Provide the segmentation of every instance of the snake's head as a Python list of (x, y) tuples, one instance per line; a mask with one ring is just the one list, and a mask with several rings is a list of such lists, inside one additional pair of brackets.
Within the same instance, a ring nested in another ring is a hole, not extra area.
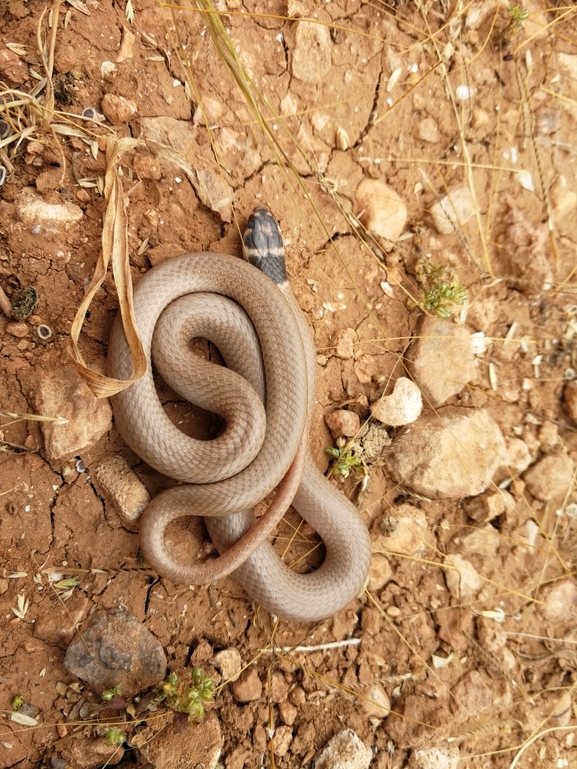
[(246, 260), (278, 284), (283, 283), (287, 280), (283, 241), (280, 228), (269, 209), (263, 206), (254, 209), (248, 220), (244, 235), (244, 251)]

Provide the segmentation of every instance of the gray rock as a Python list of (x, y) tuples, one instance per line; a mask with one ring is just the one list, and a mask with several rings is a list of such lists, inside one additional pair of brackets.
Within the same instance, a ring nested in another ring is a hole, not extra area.
[(119, 609), (96, 612), (89, 621), (89, 625), (82, 628), (82, 636), (69, 645), (63, 664), (69, 672), (85, 681), (99, 695), (106, 689), (119, 685), (123, 696), (130, 697), (143, 690), (158, 684), (166, 676), (166, 657), (159, 641), (150, 631), (131, 614)]
[(345, 729), (335, 735), (323, 749), (315, 760), (314, 769), (367, 769), (372, 758), (372, 751), (360, 739), (355, 732), (350, 729)]
[(416, 382), (421, 389), (424, 399), (432, 406), (442, 405), (447, 399), (460, 392), (465, 385), (475, 377), (477, 372), (470, 333), (462, 326), (458, 326), (447, 320), (424, 316), (419, 325), (415, 342), (411, 346), (408, 355), (410, 370)]
[(416, 492), (430, 498), (458, 498), (475, 496), (483, 492), (489, 485), (495, 472), (503, 462), (506, 455), (505, 441), (498, 426), (485, 410), (473, 410), (456, 407), (446, 407), (433, 412), (428, 412), (411, 425), (411, 429), (394, 442), (388, 458), (387, 467), (395, 479)]
[(107, 400), (96, 398), (72, 365), (64, 367), (55, 365), (38, 368), (38, 379), (32, 383), (27, 395), (33, 410), (39, 415), (62, 418), (66, 423), (41, 422), (47, 456), (51, 461), (74, 455), (96, 443), (112, 426), (112, 409)]

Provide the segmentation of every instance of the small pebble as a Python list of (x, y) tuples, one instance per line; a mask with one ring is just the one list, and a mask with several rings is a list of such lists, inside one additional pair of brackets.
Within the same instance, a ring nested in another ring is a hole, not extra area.
[(414, 760), (418, 769), (457, 769), (460, 758), (460, 752), (457, 745), (453, 744), (449, 745), (445, 745), (423, 748), (414, 752)]
[(551, 624), (575, 624), (577, 616), (577, 585), (572, 577), (543, 587), (539, 590), (539, 599), (542, 603), (539, 609), (546, 621)]
[(492, 701), (492, 696), (491, 691), (485, 680), (478, 671), (474, 670), (465, 674), (461, 679), (451, 690), (451, 697), (449, 700), (449, 706), (453, 713), (461, 719), (466, 720), (473, 718), (477, 718), (479, 714), (490, 706)]
[(136, 36), (128, 29), (124, 26), (122, 41), (119, 51), (116, 57), (116, 63), (121, 63), (129, 59), (133, 58), (133, 51), (136, 40)]
[(12, 322), (7, 324), (6, 328), (6, 332), (17, 338), (24, 338), (29, 332), (29, 327), (25, 322), (21, 321), (19, 322)]
[(431, 143), (438, 143), (441, 139), (441, 134), (435, 120), (430, 117), (426, 117), (419, 123), (419, 137), (424, 141)]
[(373, 552), (369, 569), (367, 586), (370, 591), (374, 593), (380, 590), (391, 580), (393, 575), (392, 568), (388, 559), (382, 554)]
[[(26, 63), (18, 54), (7, 48), (3, 47), (0, 50), (0, 80), (4, 80), (9, 87), (16, 87), (21, 85), (24, 81), (28, 79), (28, 67)], [(5, 40), (7, 36), (3, 36)]]
[(471, 600), (475, 598), (484, 585), (484, 582), (474, 567), (472, 563), (458, 554), (445, 557), (444, 562), (446, 568), (445, 573), (445, 580), (450, 593), (453, 598), (463, 601)]
[(426, 546), (426, 538), (428, 527), (426, 516), (422, 511), (407, 503), (395, 507), (390, 508), (384, 517), (380, 519), (378, 526), (373, 531), (373, 548), (386, 554), (390, 552), (413, 556)]
[(281, 719), (283, 723), (291, 727), (295, 722), (298, 711), (296, 707), (292, 703), (286, 700), (279, 704), (279, 714)]
[(366, 714), (370, 717), (382, 719), (386, 718), (390, 711), (390, 698), (379, 683), (370, 685), (366, 692), (363, 693), (362, 704)]
[(400, 377), (396, 380), (392, 395), (384, 396), (371, 405), (371, 412), (373, 417), (388, 426), (399, 426), (412, 423), (418, 418), (422, 410), (422, 397), (419, 387), (411, 380), (405, 377)]
[(473, 111), (473, 127), (478, 128), (485, 126), (489, 121), (489, 116), (486, 111), (480, 108), (475, 108)]
[(240, 703), (245, 703), (259, 700), (262, 694), (263, 687), (257, 671), (255, 667), (250, 667), (241, 674), (237, 680), (232, 683), (231, 687), (233, 696), (236, 701)]
[(116, 125), (127, 122), (136, 114), (136, 105), (123, 97), (108, 93), (104, 95), (101, 101), (101, 109), (106, 118), (114, 125)]
[(502, 514), (507, 510), (513, 510), (515, 506), (513, 497), (506, 491), (500, 489), (496, 491), (488, 491), (469, 500), (464, 503), (463, 507), (468, 516), (479, 523), (484, 523), (492, 520)]
[(360, 428), (360, 418), (355, 412), (344, 409), (339, 409), (332, 412), (325, 417), (325, 421), (331, 432), (333, 438), (336, 439), (340, 437), (352, 437), (356, 435)]
[(220, 672), (225, 681), (235, 681), (238, 677), (242, 668), (242, 660), (239, 652), (236, 648), (233, 647), (222, 650), (213, 656), (212, 662), (213, 666)]
[(365, 179), (360, 182), (355, 192), (355, 212), (367, 230), (389, 241), (397, 241), (402, 233), (407, 220), (407, 208), (397, 192), (380, 180)]
[(333, 737), (320, 753), (314, 763), (314, 769), (367, 769), (372, 759), (372, 751), (364, 744), (353, 730), (345, 729)]
[(462, 226), (468, 222), (475, 214), (475, 209), (471, 193), (468, 187), (462, 186), (453, 189), (432, 206), (431, 212), (436, 227), (439, 232), (443, 234), (450, 234), (460, 230)]
[(561, 500), (571, 488), (573, 483), (573, 463), (569, 457), (563, 453), (545, 455), (524, 473), (523, 479), (529, 492), (537, 499), (542, 501)]
[(94, 476), (105, 497), (114, 504), (127, 528), (135, 528), (138, 520), (149, 503), (151, 498), (147, 489), (122, 456), (116, 455), (104, 460), (97, 465), (94, 472)]
[(284, 725), (276, 728), (273, 738), (273, 746), (274, 754), (281, 759), (288, 752), (292, 739), (292, 727)]
[(376, 372), (376, 363), (374, 357), (368, 354), (361, 354), (356, 359), (353, 365), (353, 369), (358, 379), (361, 384), (369, 384)]
[(351, 328), (348, 328), (338, 331), (333, 340), (333, 344), (335, 348), (334, 353), (335, 356), (343, 360), (352, 359), (354, 354), (354, 344), (357, 340), (357, 335), (355, 330)]
[(330, 71), (332, 64), (332, 44), (328, 27), (317, 23), (312, 24), (307, 21), (298, 21), (296, 25), (294, 37), (294, 46), (292, 50), (292, 73), (295, 78), (306, 83), (319, 83)]

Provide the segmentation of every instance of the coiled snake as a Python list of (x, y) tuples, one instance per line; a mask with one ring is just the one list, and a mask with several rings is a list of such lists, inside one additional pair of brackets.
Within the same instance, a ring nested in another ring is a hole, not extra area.
[[(127, 444), (152, 467), (184, 484), (158, 494), (145, 509), (140, 526), (141, 549), (148, 564), (161, 575), (181, 584), (206, 584), (233, 572), (250, 597), (276, 616), (299, 621), (315, 621), (326, 618), (346, 605), (362, 588), (370, 563), (370, 542), (367, 529), (356, 507), (320, 473), (308, 451), (308, 425), (314, 403), (316, 354), (309, 329), (287, 282), (282, 241), (278, 226), (267, 208), (257, 208), (250, 217), (245, 236), (245, 252), (251, 264), (228, 255), (207, 252), (182, 255), (153, 267), (136, 285), (133, 297), (137, 329), (149, 359), (146, 376), (112, 398), (116, 425)], [(310, 574), (298, 574), (287, 567), (265, 539), (291, 503), (321, 536), (327, 551), (322, 565)], [(203, 408), (220, 414), (227, 421), (225, 431), (213, 441), (198, 441), (185, 435), (166, 417), (153, 384), (151, 356), (159, 373), (179, 394)], [(172, 519), (190, 515), (202, 516), (221, 557), (192, 566), (176, 562), (165, 544), (164, 533)], [(132, 372), (131, 358), (119, 317), (111, 334), (108, 357), (108, 374), (119, 379), (128, 379)], [(227, 364), (227, 369), (200, 359), (190, 353), (187, 342), (194, 337), (207, 337), (218, 347)], [(256, 521), (251, 509), (281, 484), (266, 514)]]

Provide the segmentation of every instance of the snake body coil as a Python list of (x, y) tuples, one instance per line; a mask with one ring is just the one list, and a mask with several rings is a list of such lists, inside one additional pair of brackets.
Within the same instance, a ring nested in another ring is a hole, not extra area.
[[(184, 584), (205, 584), (232, 572), (251, 597), (276, 616), (301, 621), (323, 620), (346, 605), (362, 588), (370, 562), (370, 538), (358, 510), (317, 469), (307, 449), (308, 424), (314, 403), (315, 351), (307, 324), (287, 283), (283, 249), (278, 226), (266, 208), (255, 210), (246, 229), (245, 244), (248, 259), (260, 269), (228, 255), (208, 253), (188, 254), (166, 261), (150, 270), (134, 288), (134, 305), (137, 329), (149, 359), (146, 375), (113, 398), (115, 420), (122, 437), (140, 457), (164, 474), (186, 483), (158, 494), (144, 512), (140, 528), (141, 547), (148, 564), (165, 577)], [(263, 540), (294, 498), (293, 505), (323, 539), (327, 552), (321, 567), (309, 574), (297, 574), (284, 565), (268, 542)], [(166, 416), (156, 394), (152, 374), (151, 357), (160, 374), (177, 392), (203, 408), (221, 414), (227, 423), (224, 433), (213, 441), (197, 441), (181, 433)], [(167, 549), (163, 535), (172, 519), (190, 515), (202, 515), (221, 557), (198, 566), (179, 564)], [(114, 378), (129, 379), (132, 369), (129, 349), (118, 317), (109, 344), (108, 371)], [(187, 351), (187, 340), (201, 336), (215, 342), (227, 364), (227, 369), (196, 358)], [(256, 522), (251, 509), (280, 484), (277, 496), (265, 516)]]

